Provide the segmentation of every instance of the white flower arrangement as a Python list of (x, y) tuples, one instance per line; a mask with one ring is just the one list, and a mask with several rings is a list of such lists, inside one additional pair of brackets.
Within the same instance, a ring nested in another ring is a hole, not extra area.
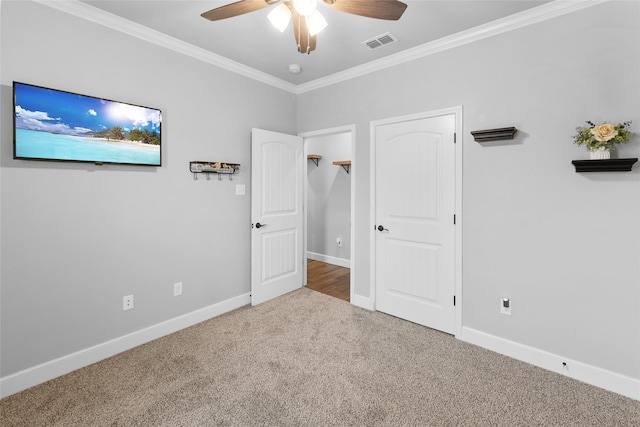
[(588, 126), (575, 128), (577, 132), (574, 136), (574, 142), (578, 145), (584, 145), (590, 151), (602, 149), (609, 151), (613, 150), (616, 145), (628, 142), (632, 136), (632, 132), (628, 131), (632, 121), (629, 121), (617, 124), (606, 123), (596, 126), (592, 121), (587, 121)]

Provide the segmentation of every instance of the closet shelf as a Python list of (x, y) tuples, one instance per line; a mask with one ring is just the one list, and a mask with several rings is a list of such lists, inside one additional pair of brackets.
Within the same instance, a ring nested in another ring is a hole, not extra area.
[(317, 167), (319, 164), (319, 160), (322, 159), (322, 156), (317, 154), (308, 154), (307, 158), (308, 160), (312, 160), (315, 164)]
[(333, 165), (341, 166), (349, 175), (350, 171), (351, 161), (349, 160), (345, 160), (347, 161), (335, 161), (334, 160)]

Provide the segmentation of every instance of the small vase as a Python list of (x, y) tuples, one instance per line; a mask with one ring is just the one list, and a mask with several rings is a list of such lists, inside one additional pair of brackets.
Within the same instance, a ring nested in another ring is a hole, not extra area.
[(590, 150), (589, 153), (591, 161), (592, 160), (599, 160), (610, 159), (610, 151), (608, 150), (604, 147), (600, 147), (600, 148), (594, 150)]

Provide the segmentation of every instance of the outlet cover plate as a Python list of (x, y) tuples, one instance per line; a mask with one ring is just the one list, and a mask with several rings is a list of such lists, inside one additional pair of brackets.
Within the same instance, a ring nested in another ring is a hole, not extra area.
[(123, 296), (123, 311), (126, 311), (134, 308), (133, 299), (133, 295)]
[(174, 283), (174, 296), (177, 296), (182, 295), (182, 282), (176, 282), (178, 283)]
[(512, 301), (508, 298), (503, 298), (501, 299), (500, 300), (500, 313), (503, 314), (507, 315), (511, 315), (512, 303)]

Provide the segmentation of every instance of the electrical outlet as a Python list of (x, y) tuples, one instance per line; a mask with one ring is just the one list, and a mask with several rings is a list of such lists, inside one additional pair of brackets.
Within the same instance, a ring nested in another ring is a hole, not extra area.
[(182, 295), (182, 282), (176, 282), (178, 283), (174, 283), (174, 296), (177, 296)]
[(133, 295), (123, 296), (123, 311), (126, 311), (134, 308), (133, 301)]
[(503, 314), (507, 315), (511, 315), (512, 305), (512, 301), (508, 298), (503, 298), (501, 299), (500, 300), (500, 313)]

